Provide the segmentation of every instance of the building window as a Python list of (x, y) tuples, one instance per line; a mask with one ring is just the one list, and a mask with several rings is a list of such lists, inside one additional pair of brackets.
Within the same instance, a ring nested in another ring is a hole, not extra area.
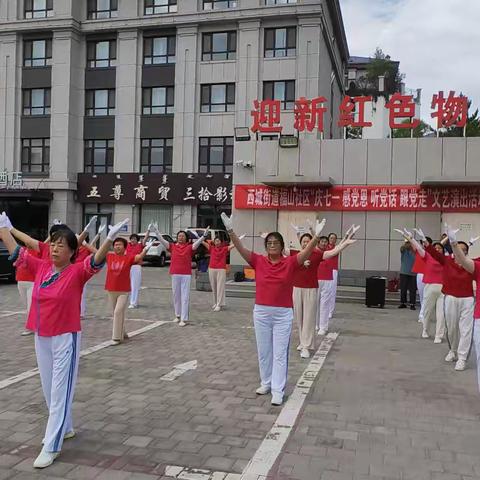
[(43, 67), (51, 64), (52, 52), (52, 43), (50, 39), (46, 39), (42, 40), (29, 40), (24, 42), (24, 67)]
[(53, 0), (25, 0), (25, 19), (40, 18), (44, 18), (53, 16)]
[(110, 116), (115, 115), (115, 89), (102, 90), (86, 90), (86, 116)]
[(143, 88), (143, 109), (142, 111), (144, 115), (153, 115), (170, 114), (174, 113), (174, 87), (155, 87), (151, 88)]
[(234, 111), (235, 105), (235, 84), (231, 83), (232, 84), (221, 84), (201, 85), (201, 113), (218, 112), (225, 112)]
[(286, 81), (267, 81), (263, 83), (263, 100), (280, 100), (281, 104), (281, 108), (284, 110), (293, 110), (294, 106), (295, 98), (295, 80), (290, 80)]
[(50, 143), (50, 139), (46, 138), (41, 139), (22, 139), (22, 157), (21, 161), (22, 163), (21, 167), (23, 173), (35, 173), (44, 174), (49, 172)]
[(170, 36), (168, 37), (160, 37), (144, 38), (144, 65), (161, 64), (174, 64), (176, 51), (175, 36)]
[(50, 95), (51, 91), (49, 87), (44, 89), (27, 89), (23, 90), (23, 116), (44, 115), (50, 115)]
[(84, 169), (85, 173), (109, 173), (113, 172), (114, 160), (114, 140), (85, 140), (84, 161)]
[(203, 10), (214, 10), (221, 9), (236, 8), (237, 6), (237, 0), (203, 0)]
[(142, 139), (140, 173), (168, 173), (172, 172), (173, 144), (173, 139), (169, 138), (163, 138), (159, 139)]
[(207, 33), (203, 34), (202, 43), (202, 61), (221, 60), (232, 60), (236, 59), (236, 32), (229, 32)]
[(233, 149), (234, 141), (233, 137), (200, 137), (200, 144), (199, 167), (199, 173), (233, 173)]
[(177, 0), (145, 0), (145, 15), (150, 15), (166, 13), (173, 13), (177, 12)]
[(103, 41), (91, 41), (87, 43), (87, 68), (98, 68), (111, 67), (116, 65), (116, 40), (105, 40)]
[(116, 17), (118, 16), (118, 0), (88, 0), (87, 5), (87, 19), (106, 19)]
[(265, 58), (295, 56), (296, 54), (296, 27), (290, 27), (286, 28), (281, 28), (265, 29)]
[(265, 0), (265, 4), (268, 5), (275, 5), (292, 4), (296, 4), (297, 2), (297, 0)]

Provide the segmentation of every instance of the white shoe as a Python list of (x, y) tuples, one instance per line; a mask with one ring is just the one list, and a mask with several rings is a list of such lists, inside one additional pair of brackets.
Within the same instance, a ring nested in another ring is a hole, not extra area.
[(186, 326), (186, 322), (182, 320), (179, 322), (179, 326), (182, 327)]
[(265, 386), (261, 385), (256, 391), (256, 394), (259, 395), (265, 395), (269, 393), (270, 393), (271, 389), (270, 386)]
[(296, 349), (297, 351), (301, 351), (303, 349), (302, 345), (298, 345)]
[(424, 329), (421, 336), (422, 338), (426, 339), (430, 338), (428, 332)]
[(456, 371), (464, 371), (466, 367), (466, 361), (464, 360), (459, 359), (456, 363), (455, 368)]
[(214, 309), (215, 312), (217, 312), (221, 311), (221, 308), (218, 304)]
[(301, 350), (300, 357), (305, 359), (310, 358), (310, 353), (308, 349), (304, 348)]
[(445, 359), (446, 362), (452, 362), (456, 360), (457, 358), (455, 352), (454, 352), (450, 350), (446, 356)]
[(176, 323), (180, 321), (180, 317), (176, 317), (173, 319), (173, 323), (174, 322)]
[(122, 342), (119, 340), (113, 340), (112, 338), (110, 345), (112, 346), (116, 346), (120, 344)]
[[(75, 437), (76, 436), (76, 432), (73, 430), (70, 431), (65, 433), (64, 438), (64, 440), (67, 440)], [(42, 440), (42, 445), (44, 444), (44, 440)]]
[(272, 397), (271, 404), (275, 406), (281, 406), (283, 402), (283, 396), (282, 394), (277, 392), (273, 392), (272, 395)]
[(212, 310), (213, 310), (218, 306), (215, 304), (213, 305), (212, 306)]
[(326, 335), (327, 331), (328, 330), (320, 329), (318, 331), (318, 335), (322, 336)]
[(442, 342), (442, 338), (440, 337), (435, 337), (434, 342), (434, 344), (441, 344)]
[(42, 449), (42, 450), (34, 462), (33, 465), (34, 468), (45, 468), (51, 465), (58, 456), (60, 452), (48, 452)]
[(21, 332), (21, 336), (28, 336), (34, 334), (34, 332), (30, 330), (25, 330)]
[(423, 323), (423, 319), (422, 318), (418, 318), (417, 322), (418, 320), (418, 323)]
[(132, 309), (136, 308), (135, 305), (130, 304), (128, 307), (128, 309)]

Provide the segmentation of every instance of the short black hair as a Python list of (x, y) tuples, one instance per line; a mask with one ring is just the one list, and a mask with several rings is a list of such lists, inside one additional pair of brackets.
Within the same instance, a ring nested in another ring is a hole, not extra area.
[(264, 245), (266, 250), (267, 246), (267, 243), (270, 237), (272, 237), (280, 242), (283, 251), (285, 247), (285, 245), (284, 240), (282, 235), (278, 232), (271, 232), (269, 233), (268, 233), (264, 240)]
[(53, 225), (52, 225), (49, 231), (49, 236), (51, 237), (55, 232), (59, 230), (66, 229), (70, 230), (70, 228), (65, 224), (55, 224)]
[(132, 233), (129, 238), (131, 241), (134, 237), (137, 241), (138, 243), (140, 240), (140, 238), (138, 234), (134, 233)]
[(119, 242), (123, 244), (124, 248), (127, 248), (128, 244), (127, 240), (125, 238), (121, 237), (117, 237), (113, 242), (113, 245), (115, 245), (115, 243)]
[(73, 253), (70, 259), (70, 263), (74, 263), (77, 252), (78, 246), (78, 241), (76, 236), (74, 232), (69, 228), (65, 225), (62, 225), (63, 228), (58, 228), (51, 234), (50, 239), (50, 243), (55, 242), (61, 239), (65, 241), (67, 245)]
[(338, 235), (334, 232), (332, 232), (328, 234), (328, 238), (333, 235), (338, 239)]
[(189, 242), (191, 238), (190, 237), (187, 232), (183, 230), (179, 230), (176, 235), (177, 240), (178, 242), (178, 235), (182, 233), (185, 235), (187, 243), (188, 242)]
[(328, 242), (328, 237), (324, 235), (319, 237), (319, 241), (322, 240), (327, 240)]
[(425, 237), (426, 239), (429, 243), (430, 244), (434, 243), (433, 242), (433, 239), (431, 237), (427, 236)]
[(307, 232), (308, 233), (303, 233), (301, 236), (299, 242), (300, 240), (300, 244), (305, 236), (306, 236), (311, 240), (313, 238), (311, 234)]
[(433, 248), (434, 247), (438, 245), (440, 245), (442, 249), (443, 252), (445, 252), (445, 248), (443, 244), (440, 242), (434, 242), (433, 244)]

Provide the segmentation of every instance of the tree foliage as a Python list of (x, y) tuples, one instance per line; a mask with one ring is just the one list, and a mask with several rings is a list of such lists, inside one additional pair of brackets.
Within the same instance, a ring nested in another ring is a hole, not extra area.
[[(431, 133), (436, 132), (433, 128), (422, 120), (421, 120), (418, 126), (413, 129), (413, 138), (419, 138), (424, 137)], [(411, 129), (395, 129), (393, 132), (393, 138), (412, 138), (412, 133)], [(401, 123), (409, 123), (412, 121), (408, 119)]]

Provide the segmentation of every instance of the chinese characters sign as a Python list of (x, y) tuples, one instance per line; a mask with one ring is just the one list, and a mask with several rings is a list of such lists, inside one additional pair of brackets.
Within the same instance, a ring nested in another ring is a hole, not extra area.
[[(441, 91), (433, 95), (431, 106), (432, 110), (431, 117), (437, 119), (437, 128), (445, 128), (454, 126), (463, 128), (466, 124), (468, 113), (468, 98), (462, 95), (456, 96), (454, 91), (450, 91), (447, 99), (442, 91)], [(296, 99), (294, 107), (294, 129), (300, 132), (324, 132), (324, 115), (328, 110), (327, 106), (328, 102), (325, 97), (321, 96), (311, 99), (303, 97)], [(254, 100), (253, 108), (251, 112), (252, 120), (251, 130), (255, 133), (281, 133), (283, 129), (281, 122), (281, 100)], [(421, 121), (415, 116), (415, 103), (412, 95), (403, 95), (399, 93), (394, 93), (384, 107), (389, 111), (389, 125), (391, 129), (409, 129), (417, 127)], [(372, 96), (345, 96), (339, 107), (339, 116), (338, 127), (371, 127), (372, 123), (365, 120), (365, 104), (373, 101)]]
[(117, 173), (119, 174), (78, 174), (78, 193), (79, 201), (83, 203), (151, 204), (160, 204), (227, 205), (231, 204), (232, 192), (232, 174), (190, 174), (178, 173), (156, 174)]
[(0, 189), (25, 189), (26, 187), (23, 181), (22, 172), (16, 172), (0, 171)]
[(413, 211), (478, 212), (480, 205), (480, 187), (467, 187), (463, 188), (451, 187), (446, 188), (411, 186), (342, 186), (326, 188), (322, 187), (273, 187), (257, 185), (235, 185), (235, 208), (240, 209), (316, 210), (347, 211)]

